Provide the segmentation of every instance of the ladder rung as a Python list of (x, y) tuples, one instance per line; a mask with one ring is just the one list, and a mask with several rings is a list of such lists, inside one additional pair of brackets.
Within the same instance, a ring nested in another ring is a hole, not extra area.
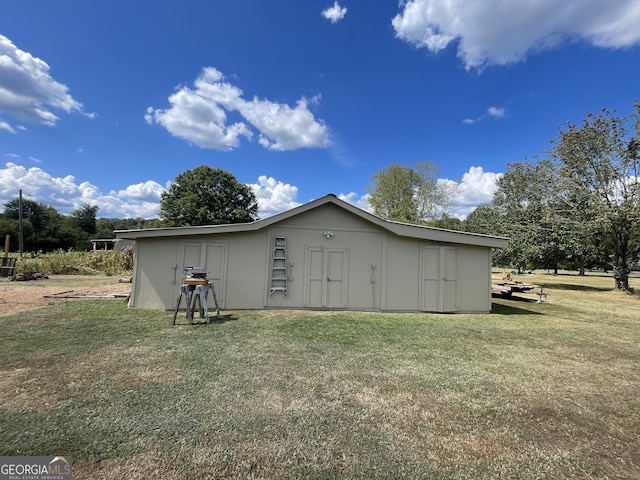
[(286, 237), (274, 237), (274, 244), (272, 262), (272, 272), (270, 294), (277, 291), (282, 292), (286, 295), (287, 293), (287, 268), (286, 245)]

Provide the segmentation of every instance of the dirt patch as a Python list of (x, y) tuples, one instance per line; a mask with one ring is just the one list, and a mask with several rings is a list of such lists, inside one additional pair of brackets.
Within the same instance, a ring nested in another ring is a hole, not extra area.
[(93, 276), (75, 276), (53, 275), (46, 279), (23, 281), (11, 281), (5, 278), (0, 279), (0, 317), (54, 305), (64, 302), (87, 298), (106, 297), (122, 297), (124, 301), (131, 290), (131, 283), (121, 283), (119, 277)]

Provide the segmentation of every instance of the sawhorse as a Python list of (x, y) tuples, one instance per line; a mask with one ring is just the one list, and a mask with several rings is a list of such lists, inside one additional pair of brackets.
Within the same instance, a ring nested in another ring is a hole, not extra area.
[(173, 325), (176, 324), (177, 315), (180, 307), (183, 296), (185, 298), (186, 306), (186, 316), (190, 324), (193, 324), (194, 313), (197, 301), (198, 305), (198, 309), (200, 314), (200, 318), (205, 318), (207, 324), (211, 323), (208, 310), (207, 299), (208, 293), (211, 292), (216, 308), (216, 318), (220, 318), (220, 309), (217, 301), (214, 285), (210, 282), (209, 283), (200, 285), (182, 284), (180, 290), (180, 294), (178, 298), (173, 318)]

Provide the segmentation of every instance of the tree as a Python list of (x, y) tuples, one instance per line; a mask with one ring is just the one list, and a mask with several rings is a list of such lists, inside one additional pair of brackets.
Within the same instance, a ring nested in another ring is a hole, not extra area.
[(414, 168), (403, 166), (397, 163), (392, 164), (372, 176), (372, 185), (366, 188), (369, 194), (369, 202), (377, 216), (389, 220), (411, 223), (421, 223), (436, 219), (445, 214), (453, 205), (454, 188), (448, 184), (438, 181), (439, 169), (435, 164), (429, 161), (417, 162)]
[(257, 219), (258, 204), (255, 195), (247, 185), (239, 183), (233, 175), (221, 169), (214, 169), (208, 166), (202, 165), (192, 170), (188, 170), (178, 175), (167, 191), (162, 194), (159, 215), (164, 225), (169, 226), (209, 225), (239, 223), (249, 222)]
[(104, 239), (113, 239), (115, 235), (114, 231), (119, 228), (116, 228), (114, 219), (108, 219), (103, 218), (101, 219), (97, 219), (96, 224), (96, 231), (95, 238)]
[(492, 205), (486, 204), (481, 204), (472, 211), (463, 222), (463, 230), (467, 232), (499, 236), (504, 235), (503, 217), (497, 208)]
[[(69, 250), (67, 249), (86, 250), (89, 246), (89, 237), (92, 223), (95, 226), (95, 214), (98, 208), (86, 205), (75, 211), (72, 216), (66, 216), (59, 213), (54, 207), (32, 201), (27, 199), (23, 199), (23, 242), (25, 251), (37, 251), (48, 252), (59, 249)], [(17, 228), (19, 228), (19, 199), (15, 198), (6, 203), (2, 216), (5, 221), (0, 222), (0, 235), (11, 234), (11, 249), (18, 250), (18, 243)], [(85, 219), (84, 223), (79, 221), (78, 215)], [(83, 231), (82, 225), (90, 231)]]
[(7, 235), (10, 237), (10, 241), (9, 248), (10, 251), (18, 251), (19, 247), (19, 225), (18, 221), (13, 219), (2, 216), (0, 219), (0, 237), (1, 241), (0, 245), (4, 248), (5, 244), (5, 239)]
[(370, 204), (374, 210), (374, 214), (384, 219), (410, 223), (418, 223), (418, 207), (415, 192), (419, 181), (416, 173), (409, 167), (395, 163), (390, 165), (380, 172), (375, 173), (372, 177), (372, 186), (368, 188)]
[[(566, 207), (578, 218), (591, 217), (594, 223), (600, 225), (610, 240), (613, 247), (613, 268), (616, 288), (630, 292), (629, 282), (630, 266), (638, 257), (640, 231), (640, 102), (636, 102), (631, 118), (620, 117), (605, 108), (598, 116), (588, 113), (581, 127), (568, 123), (567, 130), (561, 131), (550, 152), (560, 165), (562, 175), (569, 183), (579, 202), (566, 201)], [(633, 127), (635, 135), (630, 138), (626, 126), (631, 119), (635, 120)]]
[(556, 266), (559, 255), (556, 242), (548, 240), (562, 237), (555, 229), (559, 225), (555, 220), (555, 200), (558, 174), (553, 163), (549, 161), (538, 161), (536, 162), (514, 163), (509, 164), (505, 173), (497, 182), (498, 187), (494, 195), (494, 206), (503, 220), (502, 225), (502, 232), (511, 239), (509, 246), (501, 255), (502, 261), (507, 261), (520, 270), (538, 266)]
[(582, 191), (575, 188), (575, 184), (567, 180), (564, 176), (560, 175), (558, 182), (563, 186), (556, 191), (558, 196), (556, 203), (558, 209), (554, 220), (557, 225), (554, 231), (562, 232), (563, 236), (559, 242), (563, 262), (571, 268), (577, 268), (580, 275), (584, 275), (586, 265), (602, 265), (608, 263), (605, 259), (610, 246), (610, 242), (602, 241), (606, 236), (602, 225), (592, 214), (592, 205), (590, 197)]
[(428, 222), (428, 225), (433, 227), (450, 230), (459, 231), (463, 229), (463, 222), (460, 218), (452, 217), (445, 213), (443, 213), (441, 217)]
[[(595, 263), (594, 228), (586, 219), (576, 218), (564, 207), (565, 199), (574, 194), (562, 177), (557, 166), (549, 159), (530, 162), (509, 164), (506, 172), (497, 182), (498, 188), (494, 196), (494, 207), (501, 220), (501, 234), (512, 238), (509, 247), (498, 254), (501, 262), (510, 264), (520, 269), (546, 267), (557, 271), (559, 264), (570, 262), (572, 266), (579, 267), (584, 274), (584, 265), (589, 262)], [(470, 224), (477, 223), (476, 218)]]
[(96, 230), (95, 238), (108, 239), (112, 239), (115, 235), (114, 230), (122, 230), (148, 228), (160, 228), (162, 225), (159, 219), (144, 219), (140, 217), (136, 218), (127, 218), (123, 219), (109, 218), (98, 218), (96, 221)]
[(430, 161), (424, 161), (415, 163), (414, 170), (418, 176), (418, 186), (416, 191), (416, 195), (418, 207), (418, 218), (423, 221), (428, 220), (434, 220), (448, 215), (448, 211), (454, 207), (454, 198), (457, 188), (457, 184), (450, 182), (440, 182), (439, 179), (441, 172), (440, 168), (434, 163)]
[[(49, 220), (50, 207), (46, 205), (24, 198), (22, 201), (23, 218), (25, 221), (29, 221), (34, 228), (41, 231), (45, 228)], [(4, 204), (5, 208), (3, 212), (4, 217), (18, 220), (20, 215), (19, 210), (20, 201), (17, 197)]]
[[(481, 204), (472, 211), (463, 222), (463, 230), (467, 232), (496, 236), (508, 236), (505, 217), (497, 207), (489, 204)], [(512, 265), (509, 249), (493, 249), (492, 254), (493, 265), (504, 266)]]
[[(23, 246), (25, 251), (32, 251), (43, 250), (42, 246), (43, 242), (48, 236), (48, 227), (51, 221), (52, 212), (58, 213), (52, 207), (27, 199), (22, 199), (23, 235)], [(18, 223), (20, 216), (19, 208), (20, 202), (19, 198), (15, 198), (5, 203), (5, 208), (3, 212), (3, 216), (8, 219), (13, 219)], [(18, 238), (14, 239), (17, 243)]]
[(77, 226), (88, 235), (95, 235), (97, 231), (96, 222), (96, 217), (99, 206), (91, 205), (87, 203), (83, 203), (79, 208), (74, 210), (71, 214), (76, 220)]

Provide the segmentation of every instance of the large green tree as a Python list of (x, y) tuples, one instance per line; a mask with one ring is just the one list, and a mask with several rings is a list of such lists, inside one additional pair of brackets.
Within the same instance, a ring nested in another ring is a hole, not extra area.
[(395, 163), (376, 173), (371, 177), (372, 183), (367, 189), (369, 196), (369, 202), (377, 216), (389, 220), (411, 223), (422, 223), (435, 220), (448, 212), (453, 206), (453, 198), (455, 190), (451, 185), (438, 181), (439, 169), (432, 161), (417, 162), (413, 168)]
[(560, 264), (578, 268), (584, 273), (584, 265), (601, 263), (602, 242), (597, 241), (599, 226), (584, 214), (579, 215), (567, 206), (569, 201), (576, 205), (584, 199), (562, 175), (559, 168), (553, 161), (548, 159), (529, 162), (509, 164), (506, 172), (497, 182), (498, 188), (495, 193), (493, 205), (500, 217), (500, 233), (511, 238), (510, 246), (499, 254), (500, 261), (521, 268), (537, 268), (541, 267), (557, 269)]
[[(581, 126), (569, 123), (554, 142), (550, 153), (559, 163), (563, 178), (568, 182), (571, 195), (566, 197), (565, 206), (575, 219), (590, 218), (593, 225), (598, 225), (609, 239), (614, 251), (612, 261), (616, 288), (626, 291), (630, 290), (629, 283), (630, 265), (637, 259), (640, 242), (640, 102), (636, 102), (633, 114), (629, 117), (621, 117), (605, 108), (599, 115), (587, 114)], [(630, 134), (627, 125), (633, 121), (634, 134)]]
[(160, 218), (165, 226), (188, 226), (226, 224), (250, 222), (257, 219), (258, 206), (256, 198), (249, 186), (241, 183), (230, 173), (223, 170), (203, 165), (192, 170), (188, 170), (178, 175), (167, 191), (162, 194), (160, 208)]
[[(502, 214), (500, 210), (492, 204), (481, 204), (472, 211), (465, 219), (462, 224), (463, 230), (468, 232), (496, 236), (501, 236), (510, 237), (509, 228), (506, 222), (506, 216)], [(494, 265), (505, 267), (514, 265), (509, 249), (493, 249), (492, 254), (492, 261)]]
[(505, 230), (503, 224), (504, 219), (499, 210), (492, 205), (486, 204), (481, 204), (472, 211), (465, 219), (463, 223), (463, 230), (468, 232), (489, 235), (494, 235), (501, 236), (505, 234)]
[(95, 205), (92, 205), (84, 202), (80, 207), (74, 210), (70, 215), (75, 218), (77, 226), (88, 235), (92, 236), (96, 234), (97, 230), (96, 221), (97, 223), (96, 217), (99, 207)]
[(502, 218), (501, 229), (511, 240), (507, 249), (501, 253), (502, 259), (521, 269), (531, 268), (539, 266), (550, 266), (556, 263), (557, 256), (556, 243), (548, 240), (558, 236), (555, 230), (557, 224), (554, 220), (554, 203), (557, 172), (552, 162), (545, 161), (511, 163), (502, 177), (498, 179), (493, 204)]

